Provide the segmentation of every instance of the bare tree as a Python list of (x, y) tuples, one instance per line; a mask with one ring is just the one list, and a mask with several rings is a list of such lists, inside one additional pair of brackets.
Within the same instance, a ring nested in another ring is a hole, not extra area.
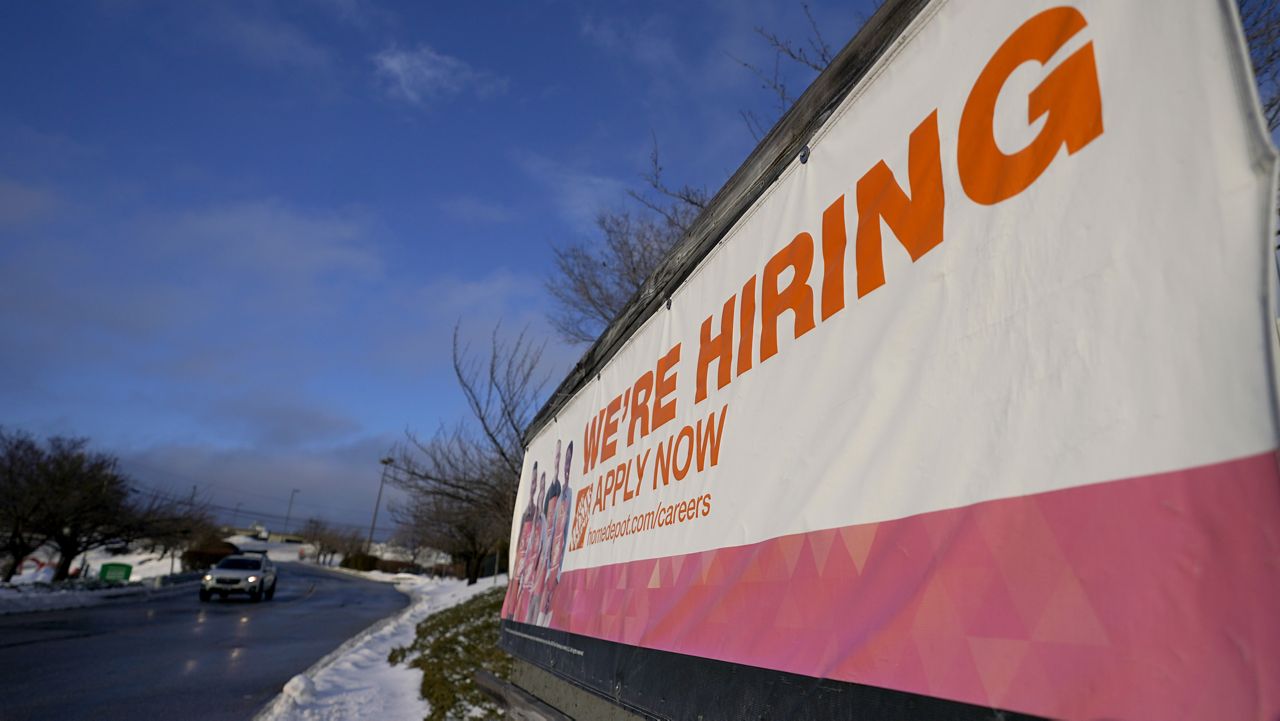
[(646, 190), (629, 190), (628, 194), (638, 207), (633, 210), (603, 211), (598, 214), (596, 224), (599, 234), (598, 238), (574, 240), (554, 248), (556, 271), (545, 283), (554, 303), (548, 318), (563, 341), (570, 343), (588, 343), (594, 340), (617, 315), (670, 250), (687, 232), (710, 200), (705, 189), (689, 185), (672, 186), (666, 183), (656, 138), (650, 156), (650, 167), (641, 175)]
[(151, 548), (161, 549), (161, 558), (168, 556), (178, 557), (201, 539), (216, 535), (217, 527), (208, 509), (207, 502), (193, 497), (186, 501), (177, 501), (158, 492), (135, 496), (133, 500), (134, 507), (131, 512), (136, 516), (136, 523)]
[(411, 564), (417, 565), (425, 552), (441, 549), (433, 537), (430, 508), (426, 504), (427, 499), (421, 495), (410, 496), (408, 502), (391, 504), (389, 508), (390, 513), (397, 526), (392, 538), (393, 542), (407, 550), (410, 556), (409, 560)]
[(391, 482), (409, 493), (411, 511), (443, 551), (450, 552), (466, 563), (469, 583), (476, 582), (484, 556), (500, 551), (506, 542), (523, 460), (523, 432), (539, 404), (546, 377), (540, 375), (542, 345), (532, 343), (523, 331), (512, 340), (504, 340), (498, 327), (493, 332), (487, 357), (476, 357), (461, 341), (456, 327), (453, 340), (453, 367), (471, 414), (465, 421), (440, 429), (425, 441), (409, 431), (403, 444), (393, 450)]
[[(662, 164), (656, 135), (653, 135), (650, 156), (650, 167), (640, 175), (649, 191), (628, 190), (628, 195), (641, 205), (683, 233), (688, 231), (697, 214), (704, 210), (710, 199), (706, 189), (686, 184), (678, 186), (669, 186), (664, 177), (664, 168)], [(657, 200), (650, 196), (648, 192), (657, 193)]]
[(482, 507), (460, 502), (444, 496), (423, 494), (415, 494), (408, 503), (393, 507), (392, 513), (400, 528), (399, 537), (414, 550), (412, 561), (416, 563), (420, 554), (429, 549), (441, 550), (462, 563), (469, 583), (473, 583), (478, 579), (484, 560), (498, 552), (510, 528), (510, 518), (498, 516)]
[[(808, 36), (802, 43), (784, 38), (774, 31), (758, 26), (754, 30), (773, 52), (772, 68), (767, 71), (759, 65), (732, 55), (728, 56), (758, 79), (763, 89), (775, 98), (777, 115), (781, 115), (792, 105), (797, 97), (788, 89), (784, 65), (797, 65), (810, 71), (815, 76), (828, 66), (835, 55), (823, 35), (808, 3), (804, 2), (801, 7), (809, 26)], [(742, 111), (741, 115), (753, 137), (758, 140), (764, 135), (765, 126), (752, 111)], [(859, 26), (864, 22), (867, 16), (860, 16)]]
[[(670, 250), (683, 237), (708, 203), (711, 195), (703, 188), (686, 184), (675, 186), (666, 183), (655, 137), (649, 167), (641, 176), (645, 190), (629, 190), (628, 195), (639, 205), (638, 212), (603, 210), (595, 221), (600, 234), (597, 239), (572, 241), (555, 248), (556, 270), (546, 283), (554, 303), (548, 318), (562, 339), (570, 343), (588, 343), (594, 340), (618, 314)], [(773, 70), (767, 72), (757, 65), (738, 58), (732, 58), (761, 80), (763, 89), (776, 96), (779, 117), (796, 99), (787, 87), (784, 69), (785, 64), (798, 64), (816, 76), (835, 56), (806, 2), (801, 5), (811, 32), (804, 43), (795, 43), (759, 26), (756, 30), (774, 52)], [(740, 114), (755, 139), (763, 137), (766, 125), (753, 111), (744, 110)]]
[(44, 495), (39, 523), (41, 531), (58, 550), (59, 556), (53, 580), (58, 581), (66, 578), (76, 557), (87, 551), (109, 545), (127, 542), (136, 538), (137, 524), (128, 503), (129, 489), (124, 477), (118, 472), (116, 459), (108, 454), (88, 451), (86, 439), (55, 437), (48, 440), (40, 474)]
[(602, 243), (575, 241), (554, 249), (557, 273), (545, 283), (555, 303), (549, 319), (563, 340), (572, 343), (592, 342), (618, 314), (661, 260), (682, 236), (693, 209), (672, 203), (668, 212), (678, 216), (678, 222), (652, 214), (634, 214), (630, 212), (602, 212), (596, 220)]
[(40, 495), (39, 508), (34, 525), (38, 533), (57, 548), (59, 555), (53, 581), (66, 579), (77, 556), (88, 551), (110, 545), (125, 544), (145, 537), (153, 532), (170, 533), (192, 523), (192, 510), (180, 503), (158, 494), (139, 498), (133, 497), (129, 479), (117, 469), (117, 459), (110, 454), (88, 450), (88, 440), (81, 438), (52, 437), (45, 444), (39, 464), (38, 474)]
[(1280, 5), (1273, 0), (1239, 0), (1238, 6), (1245, 36), (1249, 46), (1250, 56), (1264, 116), (1269, 130), (1274, 133), (1280, 125)]
[(143, 495), (134, 493), (129, 479), (117, 469), (117, 459), (109, 454), (89, 450), (86, 439), (53, 437), (41, 444), (25, 433), (0, 431), (0, 538), (7, 561), (3, 580), (10, 581), (19, 561), (45, 544), (52, 544), (60, 554), (53, 581), (66, 579), (75, 559), (82, 553), (109, 545), (124, 544), (145, 538), (169, 551), (189, 543), (193, 533), (210, 524), (203, 509), (190, 502), (178, 502), (158, 493)]
[(39, 485), (39, 469), (42, 453), (38, 443), (27, 434), (0, 429), (0, 535), (0, 551), (4, 556), (4, 564), (0, 579), (10, 582), (22, 560), (40, 547), (46, 540), (37, 528), (42, 498)]
[[(771, 125), (793, 105), (799, 95), (792, 92), (788, 79), (807, 84), (827, 67), (835, 56), (835, 52), (821, 31), (821, 27), (814, 17), (809, 3), (801, 2), (800, 7), (806, 19), (808, 28), (804, 39), (799, 41), (784, 37), (776, 31), (757, 25), (755, 32), (772, 52), (772, 64), (768, 68), (733, 55), (728, 56), (744, 68), (760, 82), (760, 88), (774, 98), (774, 116), (764, 120), (752, 110), (740, 110), (739, 114), (752, 137), (757, 141), (762, 139)], [(859, 29), (871, 15), (859, 12), (856, 17)], [(871, 10), (872, 14), (882, 3), (877, 0)]]
[(306, 543), (311, 545), (315, 548), (317, 564), (330, 565), (336, 553), (341, 549), (343, 542), (341, 535), (320, 519), (310, 518), (303, 524), (300, 534)]
[(367, 555), (366, 539), (359, 530), (352, 529), (345, 531), (332, 530), (329, 536), (329, 542), (344, 556), (344, 560), (353, 557)]

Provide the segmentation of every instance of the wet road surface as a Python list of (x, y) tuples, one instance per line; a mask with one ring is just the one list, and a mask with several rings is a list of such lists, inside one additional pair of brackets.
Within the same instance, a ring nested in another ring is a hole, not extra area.
[(388, 584), (374, 583), (296, 563), (280, 563), (277, 592), (273, 601), (253, 603), (242, 597), (199, 603), (196, 590), (173, 597), (82, 609), (0, 616), (0, 721), (102, 719), (177, 719), (183, 721), (247, 719), (278, 693), (286, 682), (365, 627), (403, 607), (408, 600)]

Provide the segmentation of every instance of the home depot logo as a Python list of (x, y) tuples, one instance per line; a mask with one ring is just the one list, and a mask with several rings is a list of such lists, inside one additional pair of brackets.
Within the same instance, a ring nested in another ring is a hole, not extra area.
[(571, 541), (569, 551), (579, 550), (585, 543), (591, 512), (591, 507), (594, 487), (589, 485), (577, 491), (574, 516), (570, 539)]

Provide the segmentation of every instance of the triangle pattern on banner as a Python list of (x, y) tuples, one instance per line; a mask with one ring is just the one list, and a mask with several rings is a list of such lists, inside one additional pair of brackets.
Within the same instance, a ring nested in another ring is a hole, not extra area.
[(1035, 625), (1031, 636), (1032, 640), (1104, 646), (1109, 644), (1109, 639), (1075, 573), (1069, 570), (1058, 579), (1055, 588)]
[(879, 523), (871, 523), (845, 527), (838, 530), (839, 535), (845, 546), (859, 573), (863, 570), (868, 556), (874, 543), (879, 527)]
[(1009, 639), (970, 637), (968, 641), (976, 667), (987, 695), (989, 704), (994, 707), (1001, 707), (1007, 697), (1014, 680), (1028, 656), (1031, 642), (1019, 639)]

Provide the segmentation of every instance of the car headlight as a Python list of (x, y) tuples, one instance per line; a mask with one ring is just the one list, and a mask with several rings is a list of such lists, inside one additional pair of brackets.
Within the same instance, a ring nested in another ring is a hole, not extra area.
[(247, 578), (247, 582), (249, 583), (253, 583), (257, 581), (259, 577), (255, 576), (252, 576), (252, 575)]
[(209, 574), (205, 574), (203, 578), (204, 581), (210, 581), (214, 578)]

